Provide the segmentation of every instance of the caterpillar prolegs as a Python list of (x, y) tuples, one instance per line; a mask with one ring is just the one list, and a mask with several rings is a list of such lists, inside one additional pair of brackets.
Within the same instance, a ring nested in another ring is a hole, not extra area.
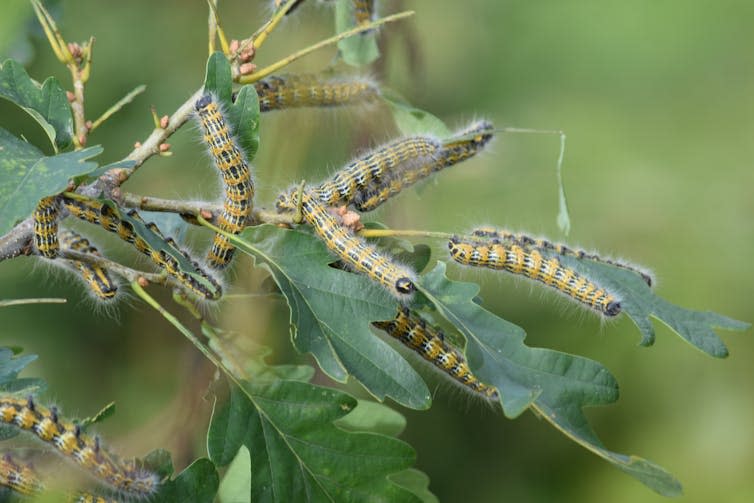
[(454, 237), (449, 240), (448, 245), (451, 258), (460, 264), (502, 270), (538, 281), (557, 290), (567, 296), (574, 299), (607, 316), (617, 316), (621, 311), (621, 302), (615, 295), (600, 287), (583, 275), (571, 268), (564, 266), (557, 257), (547, 258), (538, 250), (515, 243), (505, 243), (495, 240), (490, 242)]
[(381, 329), (420, 355), (425, 359), (466, 387), (488, 399), (495, 400), (498, 396), (497, 390), (493, 387), (479, 381), (477, 377), (472, 373), (462, 353), (445, 341), (444, 334), (440, 330), (430, 326), (420, 317), (411, 313), (407, 308), (401, 308), (393, 320), (385, 322), (372, 322), (376, 327)]
[[(215, 97), (211, 94), (205, 94), (195, 102), (196, 113), (204, 134), (203, 138), (213, 159), (215, 165), (221, 174), (225, 194), (223, 212), (218, 219), (218, 225), (222, 230), (234, 234), (241, 233), (252, 211), (254, 189), (248, 164), (244, 153), (233, 138), (229, 125), (222, 113)], [(207, 258), (210, 267), (221, 269), (227, 267), (236, 249), (225, 235), (216, 234)]]

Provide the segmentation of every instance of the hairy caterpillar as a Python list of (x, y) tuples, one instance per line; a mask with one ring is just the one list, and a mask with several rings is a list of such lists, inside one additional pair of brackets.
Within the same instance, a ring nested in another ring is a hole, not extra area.
[(375, 4), (376, 0), (353, 0), (354, 17), (357, 25), (362, 26), (370, 23), (373, 19), (375, 11)]
[(326, 107), (343, 106), (372, 101), (379, 97), (379, 90), (372, 81), (365, 78), (341, 79), (324, 79), (314, 75), (307, 74), (303, 75), (292, 75), (274, 76), (258, 81), (254, 85), (259, 97), (260, 112), (266, 112), (291, 108), (304, 107)]
[[(98, 266), (75, 260), (70, 261), (73, 268), (77, 270), (95, 296), (100, 300), (107, 301), (114, 299), (118, 290), (118, 286), (112, 279), (108, 271)], [(69, 249), (98, 256), (100, 255), (97, 249), (85, 238), (79, 234), (69, 229), (60, 229), (59, 238), (61, 244), (64, 249)]]
[(574, 270), (563, 265), (557, 257), (545, 258), (538, 250), (515, 243), (504, 243), (494, 240), (488, 243), (472, 240), (464, 240), (458, 237), (452, 237), (448, 244), (451, 258), (460, 264), (503, 270), (539, 281), (588, 306), (607, 316), (617, 316), (621, 311), (620, 301), (610, 293), (599, 287), (587, 278)]
[(55, 197), (47, 197), (40, 200), (33, 214), (34, 228), (34, 239), (35, 245), (41, 256), (48, 258), (53, 258), (57, 257), (59, 250), (59, 244), (57, 235), (59, 210)]
[(31, 496), (39, 494), (43, 489), (43, 485), (35, 472), (28, 466), (22, 466), (13, 461), (14, 460), (7, 454), (0, 457), (0, 486), (6, 487), (19, 494), (26, 496)]
[[(407, 300), (415, 290), (413, 278), (414, 274), (406, 268), (396, 265), (390, 257), (381, 253), (373, 246), (366, 244), (363, 239), (353, 235), (344, 227), (338, 221), (317, 198), (311, 195), (307, 190), (301, 194), (301, 211), (304, 218), (314, 229), (318, 237), (324, 242), (328, 249), (340, 258), (353, 269), (366, 275), (374, 281), (380, 284), (391, 293), (402, 300)], [(283, 199), (279, 199), (278, 209), (296, 210), (297, 192), (289, 193)]]
[(372, 184), (365, 193), (360, 193), (354, 200), (354, 207), (360, 211), (365, 212), (372, 211), (391, 197), (421, 180), (445, 168), (464, 161), (472, 157), (482, 150), (492, 137), (494, 133), (494, 126), (488, 121), (480, 121), (472, 124), (452, 137), (451, 139), (444, 141), (436, 155), (421, 162), (406, 165), (379, 183)]
[(644, 281), (651, 287), (653, 283), (652, 277), (645, 272), (631, 265), (611, 259), (607, 259), (594, 254), (590, 254), (583, 250), (570, 248), (563, 244), (552, 242), (542, 238), (535, 238), (522, 233), (514, 233), (507, 230), (488, 227), (484, 227), (472, 230), (472, 235), (479, 238), (496, 239), (498, 240), (550, 251), (559, 255), (575, 257), (581, 259), (586, 259), (611, 265), (631, 271), (641, 276)]
[(99, 480), (125, 495), (138, 498), (146, 498), (155, 493), (159, 483), (157, 475), (149, 471), (137, 467), (135, 462), (125, 462), (106, 450), (101, 444), (98, 437), (92, 437), (82, 432), (79, 426), (62, 418), (55, 406), (49, 409), (36, 403), (32, 398), (20, 399), (6, 396), (0, 398), (0, 422), (13, 426), (35, 435), (38, 439), (52, 447), (63, 456), (84, 469)]
[(488, 399), (494, 400), (498, 398), (497, 390), (493, 387), (479, 381), (472, 373), (462, 353), (444, 340), (444, 335), (441, 330), (427, 325), (424, 319), (411, 313), (407, 308), (400, 308), (397, 315), (393, 320), (385, 322), (373, 322), (374, 325), (419, 354), (425, 359), (465, 386)]
[(354, 161), (334, 175), (331, 179), (321, 183), (315, 190), (316, 197), (323, 203), (329, 206), (333, 206), (341, 204), (353, 204), (358, 207), (364, 197), (374, 186), (387, 184), (390, 179), (395, 178), (394, 172), (399, 171), (405, 164), (430, 162), (441, 150), (440, 143), (429, 137), (411, 137), (393, 141), (381, 147)]
[[(204, 140), (208, 147), (217, 169), (221, 172), (225, 194), (223, 212), (218, 218), (218, 227), (227, 232), (237, 234), (242, 231), (252, 210), (254, 191), (250, 171), (243, 152), (232, 137), (231, 131), (214, 96), (206, 93), (194, 103), (197, 116), (204, 132)], [(229, 264), (235, 250), (228, 238), (220, 234), (216, 234), (207, 257), (210, 267), (221, 269)]]
[(98, 495), (94, 495), (89, 493), (80, 493), (73, 498), (74, 499), (68, 500), (72, 503), (119, 503), (119, 500), (103, 497)]
[(122, 239), (131, 244), (141, 253), (149, 257), (156, 264), (172, 276), (187, 289), (197, 295), (210, 300), (218, 300), (222, 294), (222, 287), (215, 278), (208, 273), (170, 238), (165, 238), (154, 223), (145, 223), (136, 210), (130, 210), (124, 215), (111, 203), (106, 204), (100, 201), (91, 199), (81, 200), (63, 196), (62, 201), (66, 209), (73, 215), (88, 222), (99, 225), (111, 232), (115, 233)]

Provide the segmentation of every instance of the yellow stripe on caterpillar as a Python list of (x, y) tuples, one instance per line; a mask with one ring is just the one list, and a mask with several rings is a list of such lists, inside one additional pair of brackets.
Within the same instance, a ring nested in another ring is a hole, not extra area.
[(0, 457), (0, 486), (3, 486), (19, 494), (26, 496), (33, 496), (39, 494), (43, 489), (43, 485), (38, 476), (30, 466), (23, 466), (15, 462), (10, 455), (6, 454)]
[(159, 483), (158, 476), (150, 471), (138, 468), (134, 462), (124, 461), (108, 451), (102, 446), (98, 437), (92, 437), (82, 432), (79, 426), (61, 417), (56, 407), (47, 408), (37, 403), (30, 397), (26, 399), (5, 396), (0, 398), (0, 422), (11, 425), (34, 435), (43, 442), (51, 446), (66, 459), (81, 467), (99, 480), (124, 494), (138, 498), (146, 498), (155, 493)]
[(39, 201), (33, 214), (34, 228), (34, 243), (40, 255), (51, 259), (57, 257), (59, 251), (58, 232), (58, 223), (59, 211), (58, 204), (55, 197), (46, 197)]
[(300, 75), (290, 75), (272, 76), (254, 83), (259, 98), (260, 112), (264, 112), (303, 107), (326, 107), (345, 106), (374, 101), (381, 95), (377, 86), (369, 79), (356, 77), (352, 78), (324, 78), (310, 73)]
[[(225, 118), (215, 97), (211, 94), (205, 94), (195, 102), (195, 111), (204, 133), (203, 138), (215, 165), (221, 174), (225, 193), (223, 214), (218, 218), (218, 227), (229, 233), (238, 234), (242, 231), (248, 218), (252, 212), (254, 191), (250, 170), (244, 153), (233, 138), (229, 124)], [(234, 253), (235, 248), (226, 237), (217, 233), (207, 257), (209, 266), (220, 270), (228, 266)]]
[(354, 16), (357, 26), (362, 26), (371, 22), (375, 15), (375, 4), (376, 0), (353, 0)]
[[(75, 260), (69, 260), (73, 267), (81, 276), (87, 284), (94, 295), (100, 300), (107, 301), (114, 299), (118, 291), (118, 286), (112, 279), (108, 271), (98, 266)], [(59, 234), (61, 246), (65, 249), (69, 249), (96, 256), (100, 256), (98, 250), (85, 238), (79, 234), (69, 229), (61, 229)]]
[(422, 356), (426, 360), (460, 383), (477, 393), (490, 400), (497, 400), (498, 394), (494, 387), (481, 382), (471, 371), (462, 353), (445, 341), (442, 331), (426, 324), (425, 320), (418, 316), (413, 314), (406, 308), (400, 308), (397, 315), (393, 320), (386, 322), (373, 322), (374, 325)]
[(543, 238), (537, 238), (521, 233), (515, 233), (508, 230), (489, 227), (482, 227), (473, 230), (471, 234), (475, 237), (508, 242), (543, 250), (549, 251), (558, 255), (574, 257), (580, 259), (585, 259), (607, 264), (631, 271), (641, 276), (647, 285), (651, 287), (653, 283), (652, 276), (636, 267), (632, 265), (617, 261), (613, 259), (607, 259), (580, 249), (571, 248), (566, 245), (559, 243), (555, 243)]
[[(320, 201), (307, 190), (301, 196), (301, 210), (303, 218), (313, 227), (316, 234), (322, 240), (329, 250), (355, 271), (365, 274), (372, 280), (381, 285), (400, 300), (407, 301), (415, 290), (414, 279), (414, 273), (408, 269), (396, 264), (391, 257), (379, 252), (374, 246), (369, 245), (362, 239), (354, 235), (342, 225), (336, 219)], [(287, 199), (282, 202), (281, 206), (291, 208), (296, 206), (297, 191), (287, 194)]]
[[(63, 196), (62, 202), (71, 214), (92, 223), (100, 225), (107, 230), (116, 234), (125, 241), (131, 244), (141, 253), (149, 257), (156, 264), (177, 280), (183, 287), (196, 295), (212, 300), (218, 300), (222, 295), (222, 287), (216, 279), (208, 273), (170, 238), (165, 238), (154, 223), (145, 223), (135, 210), (130, 210), (124, 215), (114, 206), (93, 199), (81, 200)], [(150, 238), (157, 247), (167, 249), (157, 249), (149, 243)], [(140, 232), (136, 232), (135, 227), (141, 227)]]
[(460, 264), (508, 271), (543, 283), (607, 316), (617, 316), (621, 311), (621, 303), (616, 297), (573, 269), (564, 266), (557, 257), (546, 258), (538, 250), (516, 244), (503, 243), (498, 241), (483, 242), (452, 237), (448, 244), (451, 258)]

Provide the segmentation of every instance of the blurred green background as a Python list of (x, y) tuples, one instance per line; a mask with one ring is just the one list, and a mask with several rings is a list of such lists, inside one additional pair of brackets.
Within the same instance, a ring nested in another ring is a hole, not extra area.
[[(675, 303), (752, 322), (754, 179), (754, 4), (748, 1), (691, 2), (684, 0), (522, 1), (384, 1), (384, 13), (411, 7), (416, 18), (383, 31), (385, 59), (370, 73), (455, 127), (481, 115), (502, 126), (565, 130), (568, 136), (564, 173), (573, 226), (567, 241), (650, 266), (658, 278), (657, 292)], [(595, 428), (610, 449), (643, 456), (669, 469), (685, 486), (684, 502), (754, 501), (754, 370), (752, 333), (723, 333), (731, 357), (719, 361), (698, 352), (658, 323), (656, 344), (649, 349), (637, 346), (640, 336), (626, 316), (609, 324), (527, 283), (450, 266), (454, 277), (481, 282), (486, 306), (528, 331), (527, 343), (592, 357), (607, 366), (621, 383), (621, 400), (612, 406), (588, 410)], [(131, 455), (164, 446), (174, 451), (179, 468), (203, 452), (203, 434), (212, 404), (205, 396), (212, 371), (187, 341), (134, 297), (107, 311), (96, 307), (69, 277), (30, 257), (0, 263), (0, 297), (65, 296), (69, 304), (4, 308), (0, 314), (0, 344), (20, 345), (41, 357), (26, 373), (47, 378), (51, 396), (71, 414), (89, 415), (109, 401), (117, 401), (117, 414), (98, 429)], [(665, 500), (568, 440), (529, 413), (512, 422), (447, 386), (439, 386), (431, 412), (405, 411), (409, 426), (402, 437), (418, 450), (417, 467), (430, 475), (432, 490), (444, 501), (599, 502), (661, 501)], [(118, 160), (151, 131), (150, 105), (167, 115), (201, 85), (206, 54), (206, 3), (200, 0), (106, 2), (65, 0), (53, 12), (69, 41), (96, 37), (93, 74), (87, 89), (87, 111), (92, 119), (136, 85), (147, 84), (147, 92), (93, 134), (89, 143), (106, 147), (101, 162)], [(557, 136), (503, 134), (485, 154), (398, 198), (374, 217), (398, 228), (419, 228), (451, 232), (482, 224), (502, 225), (564, 240), (555, 225)], [(254, 163), (262, 202), (304, 175), (312, 181), (337, 168), (357, 152), (397, 134), (383, 110), (360, 108), (340, 111), (296, 111), (263, 116), (261, 149)], [(171, 198), (219, 197), (212, 171), (191, 125), (172, 137), (173, 157), (151, 159), (126, 186), (129, 191)], [(0, 56), (22, 58), (36, 80), (55, 74), (68, 89), (70, 78), (40, 37), (25, 0), (9, 0), (0, 5)], [(258, 342), (275, 347), (275, 361), (291, 361), (285, 305), (275, 300), (245, 301), (210, 310), (225, 326), (241, 329)], [(332, 33), (332, 13), (312, 2), (273, 34), (256, 61), (263, 65)], [(253, 32), (270, 11), (269, 2), (223, 0), (220, 13), (229, 35), (240, 38)], [(41, 144), (43, 138), (32, 121), (1, 101), (2, 126)], [(230, 276), (234, 292), (254, 291), (264, 276), (242, 259)], [(290, 71), (315, 71), (330, 63), (334, 53), (327, 49), (295, 64)], [(132, 260), (131, 252), (99, 231), (90, 233), (116, 257)], [(207, 233), (191, 233), (191, 239), (203, 248)]]

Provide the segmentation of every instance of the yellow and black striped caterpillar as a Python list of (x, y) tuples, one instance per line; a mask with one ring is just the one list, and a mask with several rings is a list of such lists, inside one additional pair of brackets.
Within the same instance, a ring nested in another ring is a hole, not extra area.
[(21, 495), (28, 496), (33, 496), (38, 494), (43, 490), (43, 486), (38, 476), (30, 466), (23, 466), (17, 463), (7, 454), (0, 456), (0, 486), (3, 486)]
[(81, 219), (101, 226), (105, 229), (116, 234), (125, 241), (131, 244), (141, 253), (147, 256), (157, 265), (162, 268), (185, 288), (195, 294), (210, 300), (218, 300), (222, 294), (222, 287), (214, 277), (208, 273), (170, 238), (165, 238), (154, 223), (145, 223), (135, 210), (130, 210), (124, 214), (112, 203), (89, 199), (79, 199), (63, 196), (62, 201), (66, 209), (73, 215)]
[[(301, 212), (303, 217), (314, 229), (316, 234), (325, 244), (330, 251), (336, 255), (347, 265), (356, 271), (366, 275), (401, 300), (408, 300), (415, 290), (413, 271), (396, 264), (392, 258), (380, 252), (373, 246), (369, 245), (362, 239), (354, 235), (342, 225), (338, 221), (318, 199), (305, 190), (301, 195)], [(298, 192), (292, 191), (278, 199), (278, 210), (295, 211), (297, 207)]]
[(375, 4), (376, 0), (353, 0), (354, 16), (357, 26), (362, 26), (368, 24), (373, 20), (375, 13)]
[(370, 80), (365, 78), (323, 78), (316, 75), (304, 74), (302, 75), (290, 75), (274, 76), (258, 81), (254, 85), (259, 97), (260, 112), (266, 112), (285, 109), (303, 107), (327, 107), (344, 106), (373, 101), (380, 96), (379, 88)]
[(406, 308), (400, 308), (397, 315), (393, 320), (385, 322), (373, 322), (374, 325), (422, 356), (426, 360), (430, 362), (457, 381), (477, 393), (488, 399), (494, 400), (498, 398), (497, 390), (493, 387), (483, 383), (472, 373), (462, 353), (445, 341), (442, 331), (426, 324), (425, 320), (418, 316), (413, 314)]
[(57, 257), (59, 250), (59, 243), (57, 234), (58, 230), (58, 224), (59, 210), (58, 203), (55, 197), (47, 197), (40, 200), (33, 214), (34, 228), (34, 243), (40, 255), (47, 258), (53, 258)]
[(481, 151), (491, 139), (494, 133), (494, 126), (488, 121), (477, 121), (441, 144), (440, 148), (433, 157), (424, 159), (423, 162), (409, 163), (399, 168), (379, 182), (373, 184), (355, 198), (353, 203), (355, 208), (363, 212), (372, 211), (391, 197), (420, 181), (443, 169), (464, 161), (474, 156)]
[(647, 273), (632, 265), (598, 256), (579, 249), (574, 249), (562, 244), (552, 242), (542, 238), (537, 238), (521, 233), (515, 233), (504, 229), (500, 229), (489, 227), (485, 227), (472, 230), (472, 236), (494, 240), (495, 239), (503, 242), (516, 243), (520, 245), (553, 252), (555, 254), (600, 262), (631, 271), (641, 276), (647, 285), (651, 287), (653, 283), (652, 277)]
[[(86, 283), (91, 291), (99, 300), (108, 301), (114, 299), (118, 291), (118, 287), (111, 277), (108, 271), (98, 266), (89, 264), (78, 260), (69, 260), (71, 267), (75, 269)], [(100, 256), (98, 250), (85, 238), (79, 234), (69, 229), (61, 229), (59, 233), (59, 239), (63, 249), (69, 249), (97, 256)]]
[(621, 303), (615, 296), (573, 269), (563, 265), (557, 257), (546, 258), (536, 249), (515, 243), (504, 243), (498, 240), (487, 242), (477, 240), (452, 237), (448, 243), (451, 258), (461, 264), (508, 271), (543, 283), (607, 316), (617, 316), (621, 311)]
[[(242, 231), (253, 209), (254, 189), (248, 164), (244, 153), (233, 138), (231, 130), (214, 96), (210, 94), (205, 94), (195, 102), (196, 113), (204, 133), (203, 137), (216, 166), (221, 173), (225, 193), (223, 213), (218, 217), (218, 227), (229, 233), (238, 234)], [(225, 235), (216, 234), (207, 258), (209, 266), (220, 269), (228, 266), (236, 249)]]
[(351, 163), (313, 189), (313, 194), (326, 206), (350, 205), (362, 212), (374, 210), (385, 201), (410, 186), (440, 170), (465, 160), (477, 154), (487, 144), (494, 134), (494, 127), (489, 121), (478, 121), (458, 133), (446, 141), (441, 141), (429, 136), (418, 136), (399, 139), (382, 146)]
[(79, 426), (61, 417), (55, 406), (49, 409), (35, 402), (32, 398), (22, 399), (6, 396), (0, 398), (0, 422), (17, 427), (21, 430), (35, 435), (38, 439), (54, 448), (61, 455), (87, 471), (100, 481), (125, 495), (136, 498), (147, 498), (154, 494), (160, 483), (156, 474), (141, 468), (133, 461), (124, 461), (108, 451), (102, 446), (98, 437), (92, 437), (82, 432)]

